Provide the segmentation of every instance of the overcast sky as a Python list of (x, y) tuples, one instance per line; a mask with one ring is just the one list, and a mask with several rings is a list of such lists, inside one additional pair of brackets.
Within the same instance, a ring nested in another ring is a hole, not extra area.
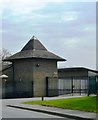
[(44, 0), (2, 0), (2, 4), (0, 4), (0, 9), (2, 9), (2, 14), (1, 11), (2, 17), (2, 29), (0, 26), (0, 33), (2, 36), (2, 44), (3, 48), (6, 48), (12, 54), (13, 54), (21, 50), (23, 47), (29, 40), (32, 36), (36, 36), (45, 46), (48, 50), (68, 60), (67, 61), (59, 64), (57, 65), (60, 67), (71, 67), (82, 66), (94, 69), (96, 69), (96, 2), (64, 2), (67, 0), (46, 0), (47, 2)]

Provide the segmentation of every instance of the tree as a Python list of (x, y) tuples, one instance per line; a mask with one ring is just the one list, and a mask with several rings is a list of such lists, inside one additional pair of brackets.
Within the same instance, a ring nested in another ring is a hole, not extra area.
[(7, 57), (11, 56), (11, 54), (8, 50), (3, 48), (4, 49), (0, 50), (0, 60), (2, 60), (6, 58)]
[(3, 48), (4, 49), (0, 50), (0, 63), (5, 64), (9, 64), (9, 62), (4, 62), (3, 60), (8, 57), (12, 55), (11, 54), (7, 49)]

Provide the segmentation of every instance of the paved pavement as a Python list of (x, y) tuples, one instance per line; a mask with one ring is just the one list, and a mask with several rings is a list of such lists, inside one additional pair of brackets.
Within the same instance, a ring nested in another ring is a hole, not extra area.
[[(55, 115), (61, 117), (66, 117), (76, 120), (83, 120), (81, 119), (88, 120), (97, 120), (96, 115), (96, 113), (86, 112), (75, 110), (64, 109), (51, 107), (48, 107), (36, 105), (32, 105), (20, 104), (21, 102), (33, 100), (38, 100), (40, 99), (41, 101), (41, 98), (28, 98), (24, 99), (16, 99), (4, 100), (6, 101), (6, 105), (9, 107), (18, 108), (24, 110), (33, 111), (37, 112), (44, 113), (52, 115)], [(44, 98), (45, 100), (58, 99), (63, 98), (78, 97), (82, 97), (80, 96), (69, 96), (65, 97), (67, 96), (62, 96), (60, 97)]]

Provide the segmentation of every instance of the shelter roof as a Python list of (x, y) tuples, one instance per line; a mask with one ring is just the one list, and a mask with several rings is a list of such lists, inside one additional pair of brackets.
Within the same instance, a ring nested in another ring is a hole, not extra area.
[(69, 68), (59, 68), (58, 71), (61, 72), (66, 71), (64, 72), (68, 71), (66, 72), (71, 71), (90, 71), (96, 73), (98, 73), (98, 71), (97, 70), (93, 70), (88, 68), (82, 67), (71, 67)]
[(66, 61), (66, 60), (62, 58), (57, 55), (56, 55), (53, 53), (48, 51), (40, 41), (34, 36), (29, 40), (29, 41), (23, 48), (21, 51), (3, 60), (6, 61), (10, 61), (22, 59), (34, 58), (34, 59), (38, 58), (43, 59), (51, 59), (59, 61)]

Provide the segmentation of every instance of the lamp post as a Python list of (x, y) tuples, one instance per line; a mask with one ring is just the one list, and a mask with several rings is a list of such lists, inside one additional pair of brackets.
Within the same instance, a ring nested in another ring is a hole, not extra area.
[(1, 79), (7, 79), (8, 77), (8, 76), (4, 74), (0, 76)]
[[(6, 84), (8, 77), (8, 76), (4, 74), (0, 76), (0, 78), (2, 81), (1, 82), (1, 86), (0, 86), (2, 89), (2, 93), (1, 91), (2, 95), (1, 94), (2, 98), (6, 98)], [(5, 87), (4, 88), (4, 86), (5, 86)]]

